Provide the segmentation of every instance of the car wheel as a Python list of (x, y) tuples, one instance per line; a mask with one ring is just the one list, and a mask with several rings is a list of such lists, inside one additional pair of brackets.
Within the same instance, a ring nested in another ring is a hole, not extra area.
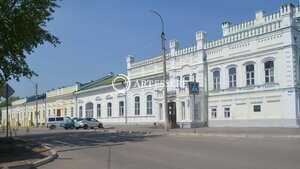
[(84, 129), (88, 129), (88, 125), (84, 125), (83, 128)]
[(56, 128), (53, 124), (52, 126), (51, 124), (50, 129), (55, 129)]
[(103, 125), (100, 123), (98, 126), (98, 128), (103, 128)]
[(79, 127), (75, 127), (76, 130), (79, 130)]

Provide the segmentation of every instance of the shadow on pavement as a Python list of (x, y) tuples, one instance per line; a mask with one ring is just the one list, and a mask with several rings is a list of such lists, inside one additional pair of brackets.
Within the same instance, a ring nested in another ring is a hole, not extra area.
[(139, 134), (117, 133), (103, 133), (95, 131), (75, 132), (77, 131), (67, 131), (69, 132), (52, 133), (36, 134), (28, 136), (21, 136), (18, 138), (24, 139), (28, 141), (32, 141), (42, 143), (47, 145), (51, 147), (55, 147), (58, 153), (61, 152), (73, 151), (85, 149), (89, 149), (93, 148), (102, 147), (122, 145), (126, 142), (140, 142), (145, 141), (150, 138), (163, 137), (160, 135), (149, 135)]

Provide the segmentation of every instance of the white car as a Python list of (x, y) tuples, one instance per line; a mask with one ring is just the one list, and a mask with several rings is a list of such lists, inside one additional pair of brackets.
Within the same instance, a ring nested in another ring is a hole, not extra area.
[(77, 129), (77, 130), (81, 128), (86, 129), (90, 128), (92, 129), (96, 127), (101, 128), (103, 128), (103, 126), (102, 122), (101, 122), (94, 118), (81, 118), (83, 119), (78, 119), (75, 123), (75, 129)]
[(70, 119), (70, 117), (48, 117), (46, 124), (46, 127), (52, 129), (58, 128), (59, 127), (63, 127), (65, 123), (65, 121)]

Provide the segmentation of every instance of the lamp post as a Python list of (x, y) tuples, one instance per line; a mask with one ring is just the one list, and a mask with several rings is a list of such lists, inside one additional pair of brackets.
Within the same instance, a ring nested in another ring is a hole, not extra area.
[(164, 24), (164, 22), (160, 14), (155, 11), (151, 10), (148, 11), (151, 12), (157, 15), (160, 19), (162, 23), (162, 29), (161, 36), (162, 48), (163, 64), (163, 68), (164, 84), (164, 102), (165, 108), (164, 106), (165, 110), (165, 130), (168, 130), (168, 109), (167, 92), (167, 80), (166, 63), (166, 56), (165, 41)]
[(35, 86), (35, 94), (36, 108), (35, 114), (36, 118), (36, 127), (38, 127), (38, 84), (33, 82), (29, 80), (29, 82), (33, 83)]

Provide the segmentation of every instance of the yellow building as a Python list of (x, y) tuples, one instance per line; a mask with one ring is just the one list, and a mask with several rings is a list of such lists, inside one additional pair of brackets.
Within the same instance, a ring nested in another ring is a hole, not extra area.
[(55, 89), (46, 92), (46, 98), (47, 116), (54, 116), (71, 117), (75, 117), (77, 113), (76, 97), (74, 94), (80, 87), (80, 83), (74, 83), (76, 84), (72, 85)]

